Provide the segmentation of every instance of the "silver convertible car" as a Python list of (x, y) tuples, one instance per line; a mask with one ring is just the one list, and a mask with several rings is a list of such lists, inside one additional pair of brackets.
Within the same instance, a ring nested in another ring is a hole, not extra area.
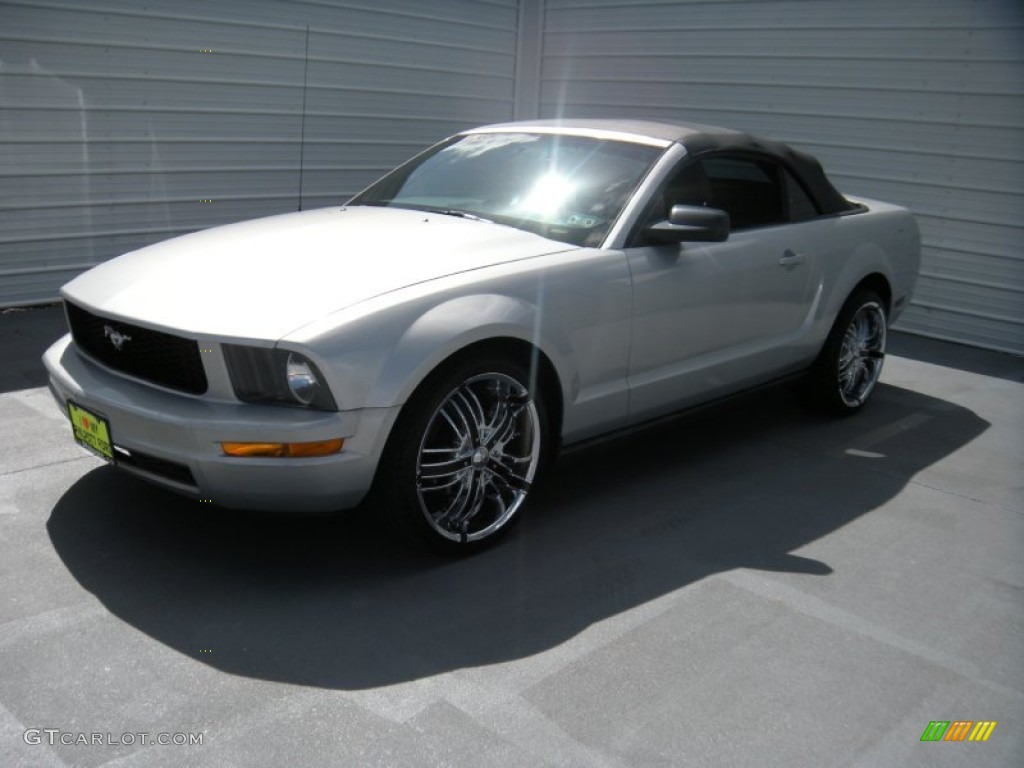
[(559, 447), (797, 376), (810, 400), (827, 411), (845, 415), (862, 409), (880, 375), (888, 326), (907, 304), (919, 267), (919, 234), (912, 216), (903, 207), (840, 195), (814, 158), (778, 143), (713, 126), (625, 121), (566, 120), (493, 125), (457, 134), (415, 157), (343, 205), (233, 224), (172, 239), (105, 262), (71, 281), (62, 290), (70, 331), (43, 356), (54, 397), (70, 419), (75, 440), (110, 462), (163, 487), (229, 508), (322, 511), (364, 505), (445, 550), (470, 551), (496, 538), (519, 518), (542, 469)]

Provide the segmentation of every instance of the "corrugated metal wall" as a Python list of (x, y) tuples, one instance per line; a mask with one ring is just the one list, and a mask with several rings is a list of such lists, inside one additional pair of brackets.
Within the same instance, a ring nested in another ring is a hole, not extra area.
[(626, 116), (693, 120), (737, 127), (794, 143), (819, 156), (842, 191), (905, 204), (917, 213), (925, 246), (918, 293), (899, 325), (906, 330), (1024, 353), (1024, 5), (1010, 0), (768, 0), (637, 2), (626, 0), (546, 0), (540, 111), (544, 117)]
[(300, 207), (316, 207), (340, 200), (421, 147), (468, 125), (532, 116), (624, 116), (696, 120), (734, 126), (795, 143), (820, 157), (842, 190), (906, 204), (917, 213), (923, 231), (924, 259), (918, 293), (900, 326), (922, 333), (1024, 353), (1024, 14), (1015, 0), (677, 0), (642, 2), (620, 0), (180, 0), (145, 4), (131, 0), (0, 1), (0, 306), (49, 300), (59, 285), (93, 263), (180, 232)]
[(345, 199), (395, 164), (444, 136), (471, 125), (506, 120), (512, 117), (518, 8), (515, 0), (311, 0), (302, 3), (277, 0), (180, 0), (143, 3), (136, 0), (0, 2), (0, 306), (34, 303), (55, 297), (59, 286), (88, 266), (146, 244), (194, 229), (299, 208), (323, 206)]

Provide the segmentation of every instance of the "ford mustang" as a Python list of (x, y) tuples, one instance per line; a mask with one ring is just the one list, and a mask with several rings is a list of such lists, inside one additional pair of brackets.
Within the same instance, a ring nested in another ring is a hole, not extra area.
[(835, 414), (852, 414), (864, 407), (881, 373), (888, 326), (908, 304), (919, 265), (919, 233), (911, 214), (899, 206), (839, 194), (815, 159), (782, 144), (714, 126), (617, 120), (565, 120), (501, 124), (462, 132), (421, 153), (342, 205), (232, 224), (171, 239), (109, 260), (74, 279), (61, 289), (70, 331), (44, 354), (50, 387), (78, 442), (114, 465), (166, 488), (228, 508), (322, 511), (364, 506), (439, 549), (470, 552), (498, 538), (521, 516), (540, 473), (559, 448), (782, 380), (799, 379), (811, 404)]

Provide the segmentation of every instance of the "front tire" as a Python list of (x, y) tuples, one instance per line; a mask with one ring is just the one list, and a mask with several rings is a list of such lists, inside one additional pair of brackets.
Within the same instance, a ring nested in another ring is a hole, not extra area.
[(852, 295), (843, 306), (820, 354), (808, 376), (806, 383), (808, 399), (813, 406), (830, 414), (844, 416), (858, 412), (865, 404), (875, 388), (883, 367), (887, 337), (887, 320), (885, 304), (874, 291), (862, 290)]
[(549, 428), (542, 393), (530, 389), (531, 378), (525, 368), (509, 360), (494, 358), (462, 361), (434, 373), (409, 401), (393, 431), (378, 479), (379, 498), (394, 526), (447, 553), (468, 553), (488, 544), (505, 534), (521, 516), (523, 507), (547, 455)]

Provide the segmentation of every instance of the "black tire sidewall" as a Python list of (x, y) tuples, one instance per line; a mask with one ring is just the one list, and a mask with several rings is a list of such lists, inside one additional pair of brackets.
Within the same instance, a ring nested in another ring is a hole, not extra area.
[(880, 308), (886, 324), (886, 337), (888, 333), (888, 314), (885, 303), (879, 295), (872, 290), (863, 289), (854, 293), (844, 304), (835, 321), (824, 346), (808, 376), (805, 385), (809, 403), (817, 409), (832, 415), (845, 416), (857, 413), (870, 401), (874, 388), (864, 400), (857, 405), (850, 405), (842, 397), (839, 390), (839, 359), (846, 331), (854, 316), (864, 307), (870, 304), (875, 304)]

